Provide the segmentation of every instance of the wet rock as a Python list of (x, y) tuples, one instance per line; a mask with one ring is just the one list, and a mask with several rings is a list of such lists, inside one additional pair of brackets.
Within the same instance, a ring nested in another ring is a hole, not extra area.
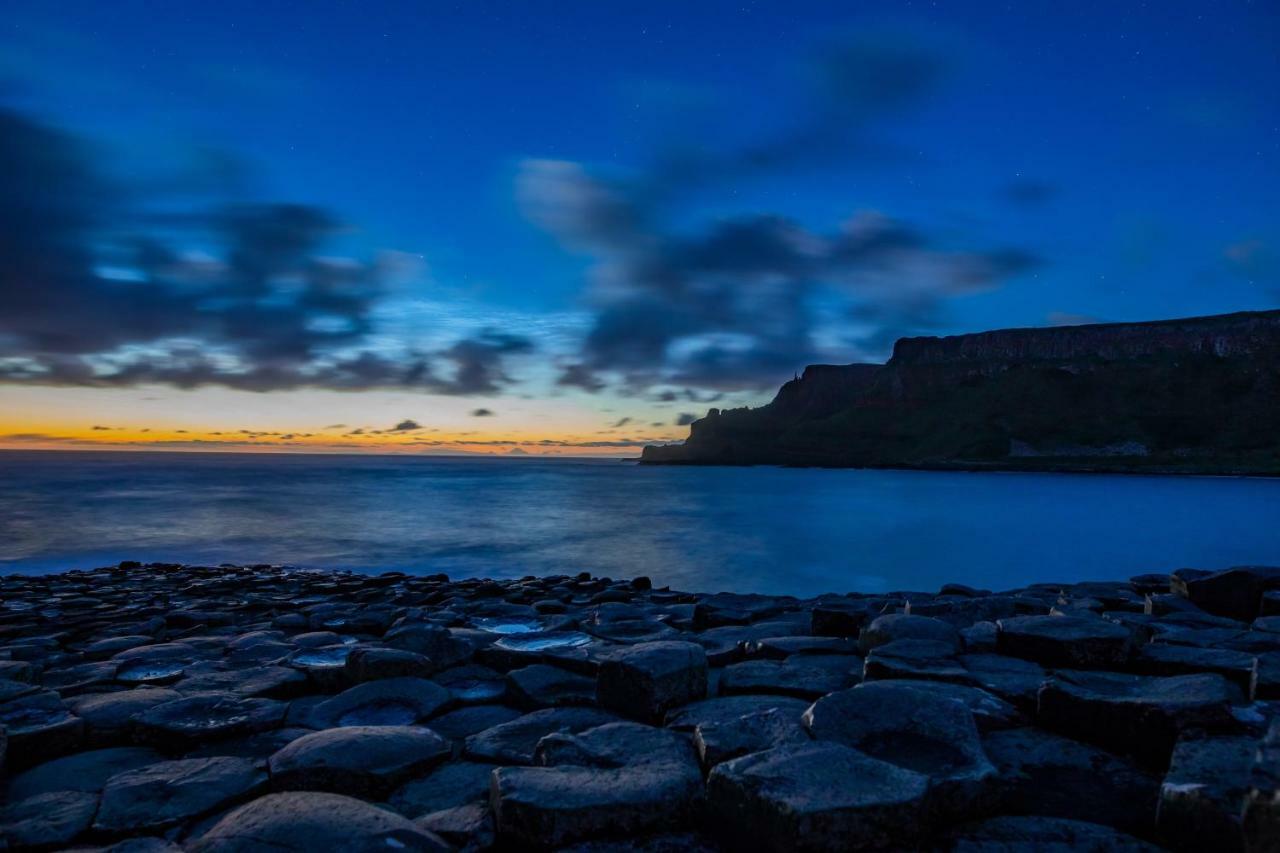
[(767, 709), (729, 720), (700, 724), (694, 731), (694, 745), (704, 770), (708, 771), (717, 764), (748, 754), (787, 744), (800, 744), (809, 742), (809, 737), (795, 713), (785, 713), (778, 709)]
[(228, 806), (251, 796), (266, 785), (266, 774), (245, 759), (230, 757), (211, 757), (168, 761), (126, 771), (111, 778), (103, 790), (101, 804), (93, 823), (94, 831), (110, 836), (153, 832)]
[(564, 664), (583, 654), (582, 650), (598, 642), (595, 638), (581, 631), (561, 630), (533, 633), (507, 635), (481, 650), (477, 656), (482, 662), (503, 670), (508, 670), (555, 659)]
[(78, 749), (84, 739), (84, 722), (70, 712), (57, 692), (46, 690), (22, 696), (0, 705), (0, 726), (6, 733), (6, 761), (10, 767), (25, 767), (37, 761), (65, 754)]
[(959, 684), (973, 684), (973, 678), (954, 656), (955, 650), (952, 644), (934, 640), (902, 639), (874, 647), (866, 656), (863, 675), (866, 680), (901, 679), (928, 679)]
[(535, 664), (511, 671), (507, 675), (509, 695), (514, 703), (528, 710), (571, 705), (594, 705), (596, 700), (596, 680), (560, 668), (543, 664)]
[(134, 722), (136, 736), (142, 742), (168, 749), (190, 748), (202, 742), (252, 733), (281, 726), (287, 706), (275, 700), (242, 697), (226, 693), (207, 693), (194, 695), (154, 706), (136, 716)]
[(860, 679), (852, 667), (861, 661), (858, 657), (841, 656), (838, 666), (821, 665), (816, 656), (799, 656), (782, 661), (770, 660), (751, 660), (726, 667), (720, 676), (719, 689), (722, 695), (747, 694), (775, 694), (806, 699), (815, 699), (823, 695), (852, 686)]
[(1021, 851), (1035, 851), (1039, 853), (1072, 853), (1083, 850), (1111, 853), (1158, 853), (1158, 847), (1109, 827), (1091, 823), (1054, 817), (1030, 816), (1003, 816), (965, 825), (948, 832), (938, 843), (938, 849), (961, 853), (1017, 853)]
[(1245, 695), (1249, 694), (1255, 661), (1254, 656), (1246, 653), (1229, 649), (1202, 648), (1161, 643), (1153, 643), (1142, 647), (1134, 658), (1133, 669), (1142, 674), (1170, 676), (1203, 673), (1215, 673), (1223, 676), (1238, 686)]
[(789, 718), (799, 721), (801, 716), (810, 705), (808, 701), (795, 698), (772, 695), (739, 695), (712, 698), (691, 703), (669, 711), (665, 719), (666, 727), (691, 733), (699, 726), (704, 724), (731, 722), (745, 715), (772, 709), (776, 709)]
[(348, 645), (332, 645), (310, 648), (303, 648), (289, 656), (284, 663), (305, 674), (316, 688), (325, 692), (336, 692), (350, 685), (350, 676), (346, 668), (346, 662), (352, 650)]
[(1231, 703), (1240, 699), (1239, 691), (1221, 676), (1212, 674), (1164, 677), (1130, 675), (1113, 673), (1060, 671), (1040, 690), (1038, 720), (1042, 725), (1122, 754), (1132, 754), (1145, 764), (1159, 770), (1166, 768), (1179, 733), (1193, 729), (1209, 732), (1229, 731), (1233, 725)]
[(460, 704), (473, 704), (497, 702), (506, 697), (507, 683), (502, 673), (481, 665), (464, 665), (437, 673), (432, 680), (448, 689), (454, 701)]
[[(769, 637), (749, 643), (747, 649), (750, 655), (768, 659), (783, 659), (796, 655), (845, 655), (852, 656), (860, 654), (855, 640), (845, 637), (813, 636), (797, 636)], [(851, 669), (857, 662), (850, 661)]]
[(69, 790), (48, 792), (14, 802), (0, 810), (0, 840), (6, 841), (17, 849), (50, 849), (64, 847), (89, 828), (98, 805), (97, 794)]
[(66, 790), (96, 793), (101, 791), (109, 778), (119, 773), (162, 760), (161, 756), (153, 750), (140, 747), (120, 747), (84, 752), (42, 763), (10, 778), (7, 793), (10, 801), (18, 801), (46, 793)]
[(171, 683), (181, 677), (186, 667), (201, 658), (200, 652), (193, 646), (187, 643), (175, 642), (138, 646), (116, 654), (111, 659), (116, 666), (115, 678), (127, 684), (164, 684)]
[(469, 736), (521, 717), (523, 712), (503, 705), (477, 705), (458, 709), (434, 718), (430, 721), (430, 727), (443, 737), (453, 740), (462, 740)]
[(179, 681), (173, 685), (175, 690), (185, 693), (227, 692), (246, 697), (259, 697), (277, 699), (290, 699), (304, 694), (310, 686), (307, 677), (296, 669), (284, 666), (258, 666), (244, 669), (190, 676)]
[(961, 629), (963, 647), (965, 652), (973, 654), (997, 652), (998, 628), (995, 622), (987, 621), (979, 621), (968, 627)]
[(487, 850), (493, 846), (495, 839), (494, 820), (487, 805), (483, 803), (472, 803), (424, 815), (415, 821), (418, 826), (435, 834), (456, 847), (466, 851)]
[(944, 682), (908, 679), (894, 679), (891, 683), (894, 688), (918, 691), (932, 697), (941, 697), (958, 701), (969, 709), (980, 732), (1010, 728), (1028, 724), (1027, 716), (1011, 703), (981, 688)]
[(998, 621), (997, 649), (1000, 654), (1031, 660), (1048, 667), (1095, 668), (1116, 668), (1126, 663), (1131, 653), (1132, 641), (1130, 632), (1124, 627), (1103, 619), (1075, 616), (1023, 616)]
[(1267, 652), (1256, 657), (1250, 679), (1249, 696), (1256, 700), (1275, 700), (1280, 699), (1280, 652)]
[(491, 776), (495, 765), (463, 761), (454, 761), (437, 766), (422, 777), (408, 782), (396, 790), (388, 799), (390, 805), (406, 816), (415, 817), (473, 803), (488, 803)]
[(404, 677), (377, 680), (355, 686), (315, 706), (308, 717), (313, 728), (341, 726), (405, 726), (428, 719), (448, 704), (452, 697), (448, 690), (427, 679)]
[(1184, 596), (1199, 608), (1216, 615), (1249, 623), (1260, 614), (1262, 596), (1265, 591), (1280, 588), (1280, 567), (1245, 566), (1203, 575), (1179, 577), (1175, 572), (1173, 592)]
[(86, 695), (75, 700), (71, 706), (74, 713), (84, 721), (86, 733), (86, 742), (92, 746), (107, 746), (127, 743), (132, 739), (133, 721), (138, 715), (157, 705), (181, 698), (181, 694), (173, 690), (162, 688), (138, 688), (119, 692)]
[(857, 602), (829, 602), (815, 605), (810, 612), (812, 633), (817, 636), (844, 638), (856, 638), (872, 616), (865, 603)]
[(420, 654), (430, 659), (437, 667), (447, 668), (466, 662), (474, 652), (474, 646), (465, 640), (454, 637), (448, 629), (430, 623), (416, 622), (402, 625), (389, 630), (383, 638), (383, 642), (390, 647)]
[(985, 755), (971, 711), (957, 700), (897, 686), (892, 682), (871, 682), (818, 699), (804, 714), (801, 721), (815, 739), (841, 743), (876, 758), (930, 778), (930, 813), (948, 819), (982, 813), (994, 798), (995, 769)]
[(702, 647), (691, 642), (665, 641), (635, 645), (615, 651), (602, 661), (596, 686), (597, 698), (601, 706), (637, 719), (658, 720), (666, 710), (704, 698), (707, 690), (707, 657)]
[(1250, 773), (1258, 745), (1252, 738), (1238, 737), (1180, 738), (1175, 748), (1161, 789), (1156, 828), (1164, 843), (1176, 850), (1202, 850), (1241, 851), (1245, 849), (1242, 820)]
[(639, 833), (683, 827), (691, 821), (702, 792), (702, 777), (688, 741), (674, 732), (631, 723), (612, 723), (578, 734), (553, 734), (538, 744), (538, 759), (545, 766), (500, 768), (493, 773), (492, 806), (499, 835), (508, 842), (529, 847), (547, 848), (601, 836), (628, 837)]
[(731, 625), (744, 625), (765, 619), (783, 612), (792, 600), (752, 594), (720, 593), (703, 597), (694, 607), (693, 624), (696, 630)]
[(722, 763), (711, 772), (707, 786), (708, 827), (729, 850), (838, 851), (884, 847), (894, 844), (906, 847), (919, 836), (927, 816), (928, 778), (835, 742), (781, 746)]
[(1273, 719), (1266, 734), (1257, 750), (1249, 780), (1243, 819), (1245, 846), (1250, 851), (1273, 851), (1280, 834), (1280, 720)]
[(1159, 778), (1118, 757), (1092, 746), (1032, 728), (1018, 728), (985, 733), (983, 743), (986, 753), (999, 772), (1001, 811), (1013, 814), (1031, 814), (1089, 821), (1114, 827), (1133, 834), (1150, 835), (1153, 830), (1160, 785)]
[(442, 762), (450, 753), (449, 744), (427, 727), (389, 726), (351, 726), (315, 732), (292, 741), (269, 759), (272, 786), (278, 790), (326, 791), (375, 798), (385, 796), (403, 783)]
[(395, 813), (346, 796), (316, 792), (268, 794), (232, 811), (188, 848), (195, 853), (255, 853), (264, 849), (285, 853), (384, 853), (390, 849), (410, 853), (444, 853), (450, 849), (443, 840)]
[(629, 644), (677, 639), (683, 636), (681, 632), (664, 623), (649, 619), (629, 619), (582, 625), (583, 630), (595, 637), (616, 643)]
[(950, 649), (951, 655), (961, 651), (961, 639), (957, 629), (944, 621), (926, 616), (896, 613), (879, 616), (863, 629), (859, 637), (859, 646), (865, 654), (875, 648), (897, 640), (928, 640), (944, 644)]
[(595, 709), (570, 707), (538, 710), (466, 738), (465, 753), (469, 758), (503, 764), (532, 764), (537, 743), (544, 737), (553, 733), (575, 733), (619, 720), (615, 715)]
[(356, 647), (348, 656), (344, 665), (348, 676), (354, 684), (380, 679), (404, 677), (427, 677), (435, 671), (436, 665), (430, 658), (418, 653), (401, 649), (374, 647)]

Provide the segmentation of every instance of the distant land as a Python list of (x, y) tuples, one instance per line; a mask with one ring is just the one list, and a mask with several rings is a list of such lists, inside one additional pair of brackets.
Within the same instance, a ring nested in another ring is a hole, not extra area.
[(1280, 310), (1147, 322), (1001, 330), (955, 336), (902, 338), (886, 364), (810, 365), (800, 377), (784, 384), (770, 404), (757, 408), (713, 410), (693, 424), (684, 444), (645, 447), (643, 464), (780, 465), (801, 466), (1280, 475)]

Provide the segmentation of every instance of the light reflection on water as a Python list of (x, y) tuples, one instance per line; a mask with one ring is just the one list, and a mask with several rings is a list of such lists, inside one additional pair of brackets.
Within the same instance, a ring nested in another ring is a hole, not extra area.
[(749, 468), (649, 468), (613, 461), (479, 458), (0, 452), (0, 572), (40, 572), (108, 564), (128, 559), (186, 562), (264, 562), (327, 567), (500, 577), (585, 571), (617, 577), (647, 574), (658, 584), (698, 590), (726, 589), (807, 595), (826, 591), (932, 589), (951, 581), (1000, 589), (1041, 581), (1115, 578), (1190, 565), (1212, 568), (1245, 563), (1280, 563), (1280, 480)]

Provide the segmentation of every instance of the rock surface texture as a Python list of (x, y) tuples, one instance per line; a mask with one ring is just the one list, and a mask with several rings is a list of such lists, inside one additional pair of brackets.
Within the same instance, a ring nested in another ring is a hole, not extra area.
[(0, 850), (230, 851), (465, 850), (681, 851), (1018, 850), (1280, 850), (1280, 570), (1253, 566), (991, 592), (952, 584), (938, 592), (826, 595), (814, 600), (726, 593), (708, 595), (582, 575), (494, 581), (310, 571), (272, 566), (126, 565), (89, 571), (0, 578)]

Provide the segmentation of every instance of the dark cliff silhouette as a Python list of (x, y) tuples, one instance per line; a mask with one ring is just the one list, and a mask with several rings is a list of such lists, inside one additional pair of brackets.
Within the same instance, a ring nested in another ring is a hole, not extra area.
[(756, 409), (715, 410), (692, 424), (689, 439), (680, 445), (646, 447), (641, 461), (654, 464), (772, 464), (829, 466), (1280, 474), (1280, 310), (1150, 322), (1003, 330), (957, 336), (901, 338), (887, 364), (813, 365), (782, 387), (772, 402)]

